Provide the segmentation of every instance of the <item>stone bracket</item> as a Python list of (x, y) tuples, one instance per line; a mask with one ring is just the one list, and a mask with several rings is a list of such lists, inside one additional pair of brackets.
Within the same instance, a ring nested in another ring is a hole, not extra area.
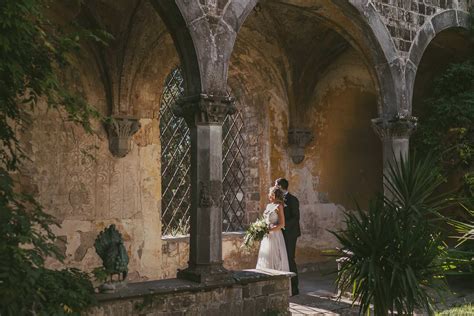
[(117, 157), (125, 157), (129, 153), (130, 149), (130, 145), (132, 136), (140, 129), (140, 124), (138, 119), (129, 117), (114, 116), (111, 121), (106, 123), (105, 126), (108, 135), (109, 145), (109, 149), (112, 154)]
[(295, 164), (299, 164), (303, 161), (305, 156), (304, 151), (308, 145), (314, 138), (312, 130), (304, 128), (291, 128), (288, 132), (289, 153), (292, 160)]
[(218, 124), (222, 125), (225, 118), (228, 114), (233, 114), (236, 112), (235, 99), (229, 96), (220, 96), (204, 94), (194, 96), (184, 97), (179, 100), (173, 110), (173, 113), (177, 116), (184, 118), (189, 126), (196, 124)]
[(393, 119), (385, 120), (381, 118), (372, 119), (372, 126), (375, 132), (380, 138), (381, 140), (395, 138), (409, 138), (416, 129), (418, 118), (407, 114), (401, 114), (399, 113), (392, 118)]

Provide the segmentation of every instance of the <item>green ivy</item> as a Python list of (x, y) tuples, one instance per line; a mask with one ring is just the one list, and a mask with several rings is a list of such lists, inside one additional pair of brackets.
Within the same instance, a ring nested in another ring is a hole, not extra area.
[(87, 131), (91, 131), (90, 119), (100, 118), (99, 113), (79, 95), (69, 89), (58, 75), (58, 71), (72, 66), (71, 61), (75, 53), (79, 51), (83, 40), (104, 42), (107, 38), (104, 33), (86, 30), (77, 25), (67, 25), (60, 27), (46, 18), (44, 13), (48, 10), (50, 2), (45, 0), (1, 0), (0, 5), (0, 202), (0, 315), (53, 315), (76, 314), (94, 302), (93, 287), (86, 274), (75, 269), (52, 270), (45, 268), (45, 258), (53, 257), (61, 261), (65, 259), (55, 245), (57, 238), (51, 229), (59, 224), (53, 217), (47, 214), (40, 204), (32, 196), (22, 193), (16, 179), (24, 161), (28, 159), (17, 137), (16, 131), (29, 125), (31, 120), (29, 115), (37, 106), (39, 101), (44, 101), (50, 109), (65, 111), (69, 120), (80, 124)]

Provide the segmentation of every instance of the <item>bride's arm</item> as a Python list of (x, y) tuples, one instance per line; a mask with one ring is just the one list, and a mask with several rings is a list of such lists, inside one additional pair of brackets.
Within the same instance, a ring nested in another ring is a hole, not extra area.
[(283, 229), (285, 226), (285, 219), (284, 215), (283, 206), (280, 204), (278, 207), (277, 211), (278, 217), (278, 225), (273, 226), (273, 227), (269, 230), (273, 232), (276, 231)]

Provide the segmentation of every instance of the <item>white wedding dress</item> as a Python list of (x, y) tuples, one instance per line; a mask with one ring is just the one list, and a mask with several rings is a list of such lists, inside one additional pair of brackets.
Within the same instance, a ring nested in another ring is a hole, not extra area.
[[(261, 240), (256, 269), (272, 269), (282, 271), (290, 271), (285, 243), (282, 231), (278, 230), (270, 233)], [(278, 212), (277, 214), (278, 204), (274, 203), (267, 204), (267, 206), (263, 214), (266, 223), (276, 225), (278, 222)]]

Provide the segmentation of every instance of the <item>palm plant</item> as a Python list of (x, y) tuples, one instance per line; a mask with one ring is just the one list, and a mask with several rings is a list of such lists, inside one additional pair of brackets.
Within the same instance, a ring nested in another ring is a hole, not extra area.
[(384, 176), (387, 195), (377, 195), (371, 202), (366, 212), (358, 207), (355, 212), (346, 212), (345, 216), (347, 227), (342, 231), (333, 233), (342, 245), (342, 251), (351, 255), (341, 262), (337, 283), (342, 293), (351, 290), (354, 302), (358, 301), (360, 305), (359, 314), (368, 313), (372, 304), (376, 315), (387, 315), (396, 311), (400, 314), (412, 314), (417, 307), (423, 309), (429, 314), (433, 314), (432, 301), (430, 297), (431, 290), (439, 290), (443, 279), (443, 264), (446, 252), (439, 230), (432, 222), (439, 218), (438, 214), (447, 206), (449, 201), (445, 196), (435, 195), (434, 192), (443, 181), (434, 160), (430, 158), (418, 160), (414, 155), (406, 159), (401, 156), (398, 161), (391, 165)]
[(458, 241), (454, 248), (450, 249), (450, 256), (452, 257), (453, 265), (456, 269), (454, 271), (450, 271), (449, 275), (459, 275), (464, 278), (469, 276), (472, 278), (474, 275), (474, 201), (472, 199), (464, 201), (461, 205), (467, 215), (464, 220), (459, 220), (451, 218), (447, 222), (456, 230), (457, 236), (453, 237)]
[[(469, 241), (474, 242), (474, 205), (461, 204), (462, 207), (466, 212), (469, 218), (465, 222), (452, 219), (451, 218), (450, 223), (456, 230), (460, 235), (458, 238), (459, 242), (456, 246), (459, 246)], [(473, 204), (474, 204), (474, 201), (469, 201)]]

